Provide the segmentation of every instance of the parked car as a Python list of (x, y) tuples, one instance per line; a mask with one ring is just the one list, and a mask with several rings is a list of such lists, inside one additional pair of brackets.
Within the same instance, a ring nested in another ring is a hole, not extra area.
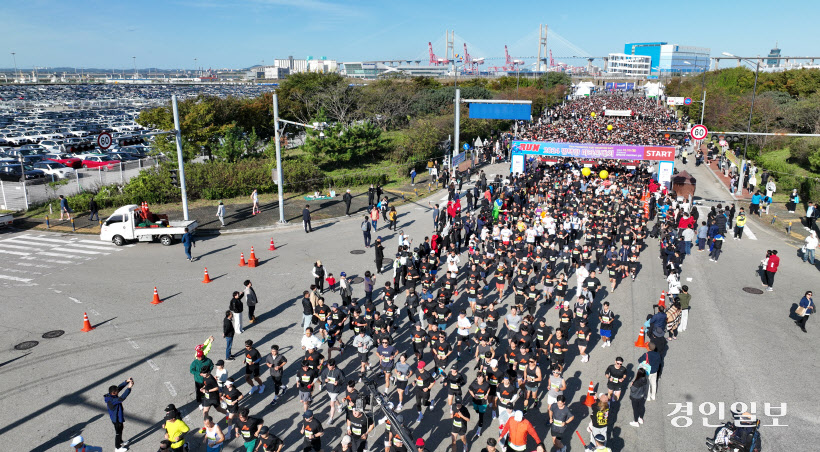
[(119, 163), (118, 161), (114, 160), (107, 155), (99, 154), (97, 155), (87, 155), (83, 157), (82, 164), (82, 168), (101, 168), (104, 170), (111, 170), (116, 168)]
[[(0, 166), (0, 180), (9, 181), (20, 181), (22, 172), (21, 166), (18, 164), (10, 165)], [(30, 165), (25, 167), (25, 179), (28, 180), (40, 179), (45, 177), (45, 173), (42, 171), (33, 169)]]
[(63, 153), (58, 154), (48, 154), (44, 156), (47, 160), (50, 160), (62, 164), (68, 167), (73, 169), (77, 169), (82, 168), (82, 161), (81, 159), (71, 155)]
[(109, 152), (108, 154), (112, 159), (121, 161), (123, 162), (140, 160), (140, 156), (135, 156), (129, 153), (125, 152)]
[(61, 179), (69, 177), (75, 172), (72, 169), (62, 164), (55, 161), (49, 160), (38, 162), (33, 165), (34, 169), (43, 171), (47, 175), (52, 175), (56, 178)]

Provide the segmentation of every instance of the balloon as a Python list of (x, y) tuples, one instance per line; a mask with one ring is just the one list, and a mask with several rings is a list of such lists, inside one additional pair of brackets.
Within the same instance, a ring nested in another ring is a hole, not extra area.
[(593, 111), (591, 114), (591, 118), (592, 117), (594, 118), (596, 115), (595, 111), (594, 113)]
[(599, 174), (599, 175), (601, 179), (607, 179), (609, 174), (608, 171), (604, 170), (602, 170)]
[(607, 130), (610, 131), (614, 128), (613, 127), (612, 125), (607, 125)]
[(585, 167), (583, 168), (582, 168), (581, 172), (583, 176), (588, 177), (591, 173), (591, 172), (590, 168), (586, 167)]

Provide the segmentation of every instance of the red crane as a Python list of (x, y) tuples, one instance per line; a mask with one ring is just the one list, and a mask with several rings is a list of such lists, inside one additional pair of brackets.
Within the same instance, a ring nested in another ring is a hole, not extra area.
[(519, 60), (513, 60), (508, 51), (507, 45), (505, 45), (505, 66), (503, 67), (505, 71), (515, 71), (519, 65), (523, 64), (523, 61)]
[(550, 57), (550, 62), (549, 66), (552, 67), (556, 66), (555, 65), (554, 60), (552, 55), (552, 51), (550, 49), (549, 53)]
[(464, 43), (463, 46), (464, 50), (464, 54), (463, 59), (464, 67), (470, 69), (468, 70), (473, 70), (473, 62), (472, 58), (468, 52), (466, 43)]
[(429, 63), (431, 65), (449, 64), (449, 60), (439, 58), (434, 54), (431, 42), (428, 42), (429, 58), (430, 58)]

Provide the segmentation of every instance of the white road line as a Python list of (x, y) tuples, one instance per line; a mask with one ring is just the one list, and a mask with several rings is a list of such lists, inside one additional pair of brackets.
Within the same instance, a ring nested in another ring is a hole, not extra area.
[(10, 272), (12, 273), (33, 274), (40, 275), (43, 273), (39, 272), (36, 272), (28, 270), (11, 269), (11, 268), (0, 267), (0, 271)]
[(4, 250), (0, 249), (0, 253), (5, 254), (9, 254), (21, 256), (28, 256), (32, 253), (21, 252)]
[(62, 291), (58, 290), (51, 289), (54, 290), (52, 291), (58, 294), (62, 293)]
[(105, 255), (111, 254), (109, 253), (97, 251), (92, 251), (75, 249), (62, 247), (63, 248), (55, 248), (52, 250), (56, 251), (60, 251), (76, 253), (87, 254), (92, 254), (96, 255), (100, 254)]
[(75, 242), (71, 242), (66, 244), (67, 246), (80, 247), (84, 249), (102, 250), (109, 251), (114, 251), (118, 252), (123, 250), (120, 249), (113, 248), (102, 246), (98, 246), (88, 245), (80, 243)]
[(33, 256), (29, 256), (27, 257), (21, 257), (24, 259), (37, 260), (43, 262), (53, 263), (60, 264), (74, 264), (77, 262), (51, 259), (38, 259), (37, 257)]
[(31, 240), (45, 242), (57, 243), (63, 245), (69, 243), (69, 240), (62, 240), (40, 237), (36, 236), (20, 235), (22, 236), (18, 236), (18, 238), (25, 238), (29, 240)]
[(148, 365), (153, 369), (151, 370), (158, 371), (159, 369), (159, 368), (154, 362), (152, 359), (148, 359), (147, 361)]
[(177, 393), (171, 382), (165, 382), (165, 385), (172, 397), (174, 397), (178, 394)]
[(28, 241), (20, 236), (9, 239), (2, 241), (7, 242), (15, 244), (21, 244), (26, 245), (30, 247), (34, 246), (47, 247), (53, 247), (58, 246), (57, 244)]
[(749, 239), (753, 240), (757, 240), (756, 236), (755, 235), (749, 227), (748, 224), (743, 228), (744, 235), (746, 235)]
[(76, 240), (72, 242), (75, 243), (86, 243), (103, 246), (108, 245), (111, 247), (117, 247), (111, 242), (107, 242), (99, 240), (98, 241), (86, 240)]
[(5, 275), (0, 274), (0, 279), (22, 282), (28, 283), (29, 282), (33, 280), (30, 278), (22, 278)]
[[(72, 297), (68, 297), (68, 298), (76, 303), (81, 304), (82, 302), (77, 299)], [(97, 311), (91, 310), (92, 314), (96, 312)], [(95, 314), (98, 315), (100, 314)]]
[(48, 269), (53, 268), (55, 268), (52, 266), (44, 265), (40, 264), (36, 264), (21, 262), (17, 262), (16, 265), (27, 267), (44, 268)]
[(126, 340), (134, 349), (138, 349), (140, 348), (138, 344), (134, 341), (129, 338), (126, 338)]
[(5, 243), (0, 242), (0, 247), (15, 249), (30, 250), (31, 250), (31, 246), (22, 246)]
[(41, 255), (53, 257), (59, 257), (73, 259), (84, 259), (86, 260), (91, 259), (85, 256), (75, 256), (63, 254), (53, 253), (42, 251), (36, 253), (37, 255)]

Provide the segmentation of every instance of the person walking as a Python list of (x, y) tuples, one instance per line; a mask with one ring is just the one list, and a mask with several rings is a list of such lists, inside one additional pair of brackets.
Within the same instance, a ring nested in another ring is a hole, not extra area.
[(643, 418), (645, 414), (645, 404), (647, 399), (648, 389), (648, 377), (645, 369), (639, 368), (633, 381), (630, 387), (630, 393), (629, 395), (633, 410), (633, 421), (628, 424), (634, 427), (639, 427), (643, 422)]
[(195, 240), (190, 232), (188, 228), (185, 228), (181, 239), (181, 243), (183, 244), (185, 254), (189, 261), (189, 262), (193, 262), (193, 258), (191, 252), (192, 247), (195, 247)]
[(415, 178), (417, 175), (417, 173), (415, 167), (414, 167), (410, 169), (411, 186), (414, 186), (415, 184)]
[(376, 192), (373, 184), (371, 184), (369, 188), (367, 193), (368, 195), (368, 207), (372, 207), (374, 203), (375, 194)]
[(528, 436), (532, 437), (536, 444), (540, 444), (541, 440), (531, 423), (527, 420), (523, 418), (523, 412), (519, 410), (514, 412), (514, 416), (505, 423), (500, 433), (499, 438), (501, 439), (509, 434), (507, 441), (507, 450), (522, 451), (526, 449)]
[(221, 224), (221, 226), (225, 226), (224, 218), (225, 214), (225, 207), (222, 200), (220, 200), (220, 201), (217, 208), (216, 216), (219, 220)]
[(305, 290), (303, 293), (302, 305), (303, 311), (303, 318), (302, 327), (303, 333), (311, 325), (314, 312), (314, 307), (311, 301), (310, 296), (311, 291)]
[(225, 359), (230, 361), (234, 360), (233, 354), (231, 352), (233, 340), (235, 333), (235, 329), (233, 323), (233, 313), (231, 310), (227, 310), (225, 314), (225, 318), (223, 320), (223, 337), (226, 341), (226, 348)]
[(805, 243), (803, 247), (803, 254), (802, 259), (804, 263), (808, 260), (811, 265), (815, 265), (815, 254), (818, 244), (818, 239), (816, 231), (812, 230), (809, 236), (805, 238)]
[(71, 220), (71, 214), (73, 211), (69, 206), (68, 201), (64, 195), (59, 195), (60, 216), (60, 220), (64, 220), (64, 215), (66, 220)]
[(705, 221), (701, 221), (701, 225), (698, 229), (697, 233), (698, 251), (700, 252), (704, 251), (708, 235), (708, 231), (709, 229)]
[[(245, 357), (244, 361), (245, 365), (245, 377), (246, 383), (251, 387), (247, 395), (249, 396), (257, 391), (261, 394), (264, 392), (265, 386), (260, 377), (260, 364), (263, 360), (261, 355), (257, 349), (253, 347), (254, 343), (251, 339), (245, 340)], [(255, 379), (257, 385), (253, 385)]]
[(688, 316), (690, 308), (691, 296), (688, 292), (689, 289), (687, 285), (681, 285), (681, 291), (678, 295), (678, 299), (680, 304), (681, 316), (680, 321), (680, 325), (678, 329), (679, 332), (684, 332), (688, 325)]
[(378, 230), (378, 222), (380, 213), (378, 207), (375, 205), (373, 205), (370, 211), (370, 217), (372, 224), (373, 230), (376, 231)]
[(284, 356), (279, 354), (279, 346), (275, 344), (271, 346), (270, 354), (265, 357), (265, 365), (267, 365), (270, 371), (270, 375), (274, 386), (274, 397), (270, 404), (272, 405), (276, 403), (280, 396), (280, 391), (283, 395), (287, 389), (287, 385), (283, 383), (283, 373), (285, 364), (288, 362)]
[(796, 190), (795, 188), (789, 198), (789, 200), (786, 204), (786, 207), (789, 212), (790, 213), (794, 213), (797, 205), (800, 201), (800, 199), (797, 188)]
[(768, 258), (765, 269), (764, 278), (764, 286), (767, 287), (766, 291), (773, 291), (773, 287), (774, 278), (779, 266), (780, 261), (777, 250), (771, 250), (771, 254)]
[(735, 223), (734, 234), (734, 240), (741, 240), (743, 232), (747, 219), (743, 208), (741, 207), (737, 218)]
[(90, 199), (89, 204), (89, 208), (90, 214), (89, 221), (94, 221), (95, 217), (98, 222), (100, 220), (98, 212), (99, 208), (98, 205), (93, 196)]
[(372, 228), (371, 224), (367, 215), (363, 216), (363, 221), (360, 226), (363, 233), (364, 244), (366, 248), (370, 248), (371, 238), (371, 232)]
[(808, 332), (805, 327), (806, 323), (809, 318), (810, 314), (816, 311), (816, 307), (812, 299), (813, 295), (812, 291), (807, 291), (804, 296), (800, 301), (796, 312), (801, 318), (794, 322), (799, 326), (804, 333)]
[(311, 219), (311, 214), (310, 209), (308, 204), (306, 204), (304, 209), (302, 210), (303, 224), (305, 232), (308, 233), (312, 232)]
[(654, 342), (650, 342), (648, 351), (643, 354), (639, 359), (639, 368), (643, 369), (647, 372), (648, 376), (649, 390), (647, 396), (647, 400), (651, 401), (656, 399), (657, 381), (658, 372), (661, 362), (661, 358), (660, 354), (656, 352), (656, 346)]
[(207, 371), (209, 374), (214, 366), (212, 360), (206, 356), (202, 350), (197, 350), (195, 359), (190, 363), (189, 370), (194, 377), (195, 389), (195, 397), (199, 407), (199, 411), (203, 410), (203, 399), (201, 390), (204, 386), (204, 379), (201, 372)]
[(245, 280), (243, 284), (245, 288), (243, 292), (248, 308), (248, 313), (249, 323), (254, 323), (256, 319), (254, 311), (258, 301), (255, 291), (250, 280)]
[(258, 193), (257, 189), (254, 189), (250, 197), (252, 200), (252, 215), (256, 215), (256, 214), (261, 212), (259, 208), (258, 201)]
[(345, 194), (344, 194), (342, 198), (345, 205), (346, 206), (345, 213), (346, 216), (350, 216), (350, 207), (352, 202), (352, 198), (353, 198), (351, 194), (350, 189), (347, 189)]
[(376, 240), (374, 247), (375, 249), (375, 262), (377, 267), (376, 272), (379, 274), (381, 274), (383, 270), (384, 254), (384, 247), (381, 241), (380, 235)]
[(127, 443), (122, 440), (124, 425), (124, 412), (123, 403), (129, 395), (134, 384), (133, 378), (131, 378), (118, 385), (113, 385), (108, 388), (108, 392), (104, 397), (110, 419), (114, 426), (115, 432), (115, 452), (125, 452), (127, 449)]
[(324, 288), (325, 276), (326, 273), (321, 261), (317, 259), (312, 270), (312, 274), (314, 278), (314, 284), (318, 290), (320, 294), (324, 292)]
[(232, 313), (232, 320), (233, 318), (235, 332), (238, 334), (243, 334), (242, 323), (242, 313), (244, 310), (244, 305), (242, 301), (243, 293), (234, 290), (229, 305), (229, 309)]

